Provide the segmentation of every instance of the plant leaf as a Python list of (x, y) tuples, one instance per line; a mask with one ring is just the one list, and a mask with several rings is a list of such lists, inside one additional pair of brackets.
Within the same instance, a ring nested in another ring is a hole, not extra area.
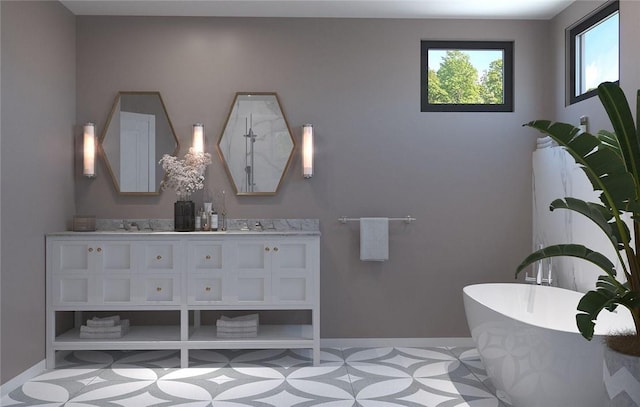
[(576, 322), (579, 330), (586, 339), (591, 340), (594, 333), (595, 321), (602, 310), (613, 311), (618, 305), (622, 305), (631, 310), (640, 307), (640, 293), (629, 290), (628, 284), (622, 284), (616, 281), (613, 277), (607, 275), (605, 276), (600, 276), (596, 285), (596, 290), (589, 291), (583, 296), (578, 305), (578, 313), (576, 316)]
[(578, 329), (584, 338), (591, 340), (594, 334), (595, 322), (594, 322), (602, 309), (606, 308), (608, 304), (616, 296), (607, 290), (593, 290), (586, 293), (579, 302), (577, 307), (578, 313), (576, 316), (576, 321)]
[(614, 211), (627, 210), (631, 205), (635, 207), (636, 197), (634, 177), (627, 170), (624, 160), (610, 143), (602, 143), (598, 137), (586, 132), (580, 133), (579, 129), (567, 123), (553, 123), (547, 120), (531, 121), (525, 125), (536, 129), (548, 135), (567, 151), (586, 174), (595, 190), (603, 191), (600, 197), (603, 204)]
[(607, 236), (617, 250), (624, 250), (623, 243), (629, 243), (630, 239), (630, 234), (627, 226), (623, 223), (626, 234), (624, 242), (620, 234), (620, 232), (614, 220), (609, 222), (613, 217), (611, 210), (602, 205), (597, 204), (570, 197), (566, 197), (564, 200), (560, 199), (556, 199), (551, 203), (550, 208), (552, 211), (556, 209), (568, 209), (579, 213), (587, 217), (595, 223)]
[(633, 177), (636, 185), (639, 185), (640, 175), (640, 146), (638, 142), (637, 130), (629, 106), (628, 102), (623, 91), (617, 84), (610, 82), (603, 82), (598, 87), (598, 95), (602, 104), (608, 115), (618, 141), (627, 170)]
[(588, 248), (582, 245), (572, 244), (560, 244), (546, 247), (531, 254), (518, 266), (515, 274), (516, 278), (523, 269), (537, 261), (544, 259), (544, 258), (566, 256), (580, 258), (594, 264), (602, 269), (610, 276), (615, 277), (616, 271), (612, 262), (603, 255)]
[(621, 157), (623, 156), (621, 151), (619, 142), (615, 133), (604, 130), (600, 130), (597, 135), (597, 136), (602, 143), (610, 147), (614, 151)]

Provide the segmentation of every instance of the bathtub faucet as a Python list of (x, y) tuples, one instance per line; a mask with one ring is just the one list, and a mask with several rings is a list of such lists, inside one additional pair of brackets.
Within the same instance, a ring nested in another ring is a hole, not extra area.
[[(552, 285), (552, 262), (550, 258), (546, 258), (536, 262), (534, 269), (535, 269), (535, 276), (526, 275), (524, 281), (539, 285)], [(546, 277), (544, 276), (546, 271)]]

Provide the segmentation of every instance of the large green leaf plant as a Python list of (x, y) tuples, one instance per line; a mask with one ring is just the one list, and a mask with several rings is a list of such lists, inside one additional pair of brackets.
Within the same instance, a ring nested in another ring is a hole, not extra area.
[[(598, 86), (598, 95), (612, 124), (614, 132), (602, 130), (595, 135), (582, 131), (571, 124), (539, 120), (524, 124), (549, 136), (571, 155), (587, 176), (600, 199), (601, 203), (588, 202), (570, 197), (554, 200), (549, 209), (564, 209), (573, 211), (585, 216), (595, 223), (608, 238), (616, 253), (619, 266), (617, 270), (612, 261), (605, 256), (582, 245), (572, 244), (561, 244), (545, 247), (529, 255), (517, 268), (516, 275), (530, 265), (545, 258), (564, 256), (579, 258), (594, 264), (605, 273), (598, 278), (595, 289), (584, 294), (578, 305), (576, 319), (578, 329), (586, 339), (591, 340), (594, 334), (595, 321), (602, 310), (613, 311), (619, 304), (630, 310), (635, 324), (635, 337), (640, 336), (640, 120), (636, 126), (624, 93), (616, 83), (605, 82)], [(624, 213), (631, 214), (633, 228), (631, 232), (623, 219)], [(617, 272), (622, 272), (627, 281), (623, 284), (616, 278)], [(640, 89), (637, 94), (637, 113), (640, 118)], [(636, 237), (631, 244), (633, 232)]]

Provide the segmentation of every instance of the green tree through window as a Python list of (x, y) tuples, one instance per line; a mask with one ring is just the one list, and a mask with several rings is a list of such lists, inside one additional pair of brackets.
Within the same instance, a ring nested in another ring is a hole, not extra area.
[(441, 87), (439, 79), (435, 71), (431, 69), (428, 70), (429, 96), (429, 103), (449, 103), (450, 99), (447, 92)]
[(457, 50), (448, 50), (442, 60), (440, 67), (437, 71), (429, 69), (428, 74), (428, 87), (429, 103), (436, 104), (503, 104), (503, 63), (502, 59), (495, 60), (490, 63), (488, 70), (484, 71), (480, 78), (478, 71), (471, 62), (470, 56), (463, 51)]
[(503, 61), (500, 59), (491, 62), (488, 71), (484, 72), (480, 80), (480, 92), (483, 103), (492, 104), (502, 104), (504, 99), (503, 94)]
[[(441, 87), (445, 94), (445, 100), (439, 103), (460, 104), (472, 104), (481, 103), (478, 81), (478, 72), (471, 63), (468, 55), (461, 51), (457, 50), (449, 50), (443, 60), (439, 69), (436, 73)], [(431, 87), (428, 91), (431, 92)]]
[(421, 40), (420, 75), (420, 108), (422, 112), (514, 112), (514, 41), (467, 41)]

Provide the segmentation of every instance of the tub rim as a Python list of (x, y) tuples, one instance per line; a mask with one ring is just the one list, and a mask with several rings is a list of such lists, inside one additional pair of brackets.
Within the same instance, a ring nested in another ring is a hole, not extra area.
[[(525, 325), (560, 333), (576, 334), (582, 336), (575, 321), (575, 316), (577, 313), (577, 300), (574, 309), (574, 323), (570, 324), (569, 328), (559, 328), (519, 319), (507, 314), (501, 310), (494, 309), (483, 303), (469, 294), (469, 290), (482, 286), (497, 286), (504, 287), (508, 286), (529, 287), (538, 290), (545, 290), (569, 293), (573, 296), (577, 296), (579, 300), (585, 293), (561, 287), (544, 285), (530, 284), (519, 282), (489, 282), (485, 283), (476, 283), (467, 285), (463, 287), (463, 301), (466, 296), (480, 305), (509, 319)], [(592, 340), (597, 339), (601, 339), (616, 332), (613, 329), (605, 328), (600, 324), (600, 330), (597, 322)], [(623, 306), (619, 306), (618, 309), (624, 309), (626, 313), (630, 312)], [(629, 313), (630, 328), (633, 329), (631, 317)], [(610, 318), (624, 318), (616, 315)], [(605, 329), (609, 332), (601, 332)], [(619, 312), (616, 309), (615, 313)]]

